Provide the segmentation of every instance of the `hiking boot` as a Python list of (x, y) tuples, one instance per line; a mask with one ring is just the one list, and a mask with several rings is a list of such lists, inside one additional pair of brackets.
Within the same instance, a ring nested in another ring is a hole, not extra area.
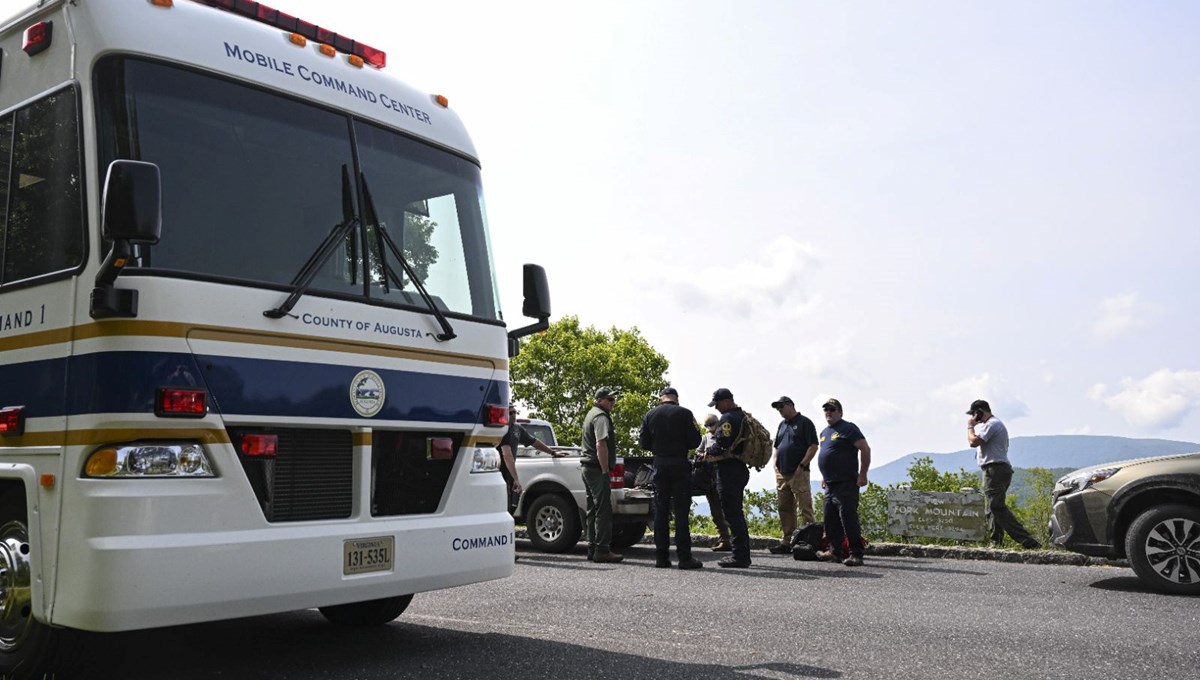
[(597, 550), (592, 559), (593, 562), (598, 563), (617, 563), (623, 561), (623, 555), (618, 554), (610, 551), (601, 551)]
[(1040, 549), (1042, 546), (1040, 542), (1035, 539), (1031, 538), (1021, 544), (1026, 549)]
[(695, 558), (688, 558), (690, 559), (680, 561), (678, 568), (682, 570), (690, 570), (703, 568), (704, 564)]
[(846, 558), (841, 562), (846, 566), (851, 567), (859, 566), (863, 566), (864, 562), (862, 556), (853, 555)]
[(588, 561), (593, 561), (595, 554), (595, 550), (594, 546), (589, 546), (587, 550), (587, 554), (586, 556)]
[(655, 568), (668, 568), (672, 567), (672, 563), (669, 558), (656, 558)]
[(789, 554), (793, 551), (791, 545), (781, 542), (768, 548), (768, 552), (772, 554), (781, 555)]
[(747, 568), (751, 566), (751, 561), (748, 559), (740, 560), (732, 556), (728, 556), (718, 561), (718, 566), (724, 568)]
[(712, 551), (717, 552), (731, 552), (732, 550), (731, 544), (730, 544), (728, 539), (723, 538), (718, 541), (711, 549)]

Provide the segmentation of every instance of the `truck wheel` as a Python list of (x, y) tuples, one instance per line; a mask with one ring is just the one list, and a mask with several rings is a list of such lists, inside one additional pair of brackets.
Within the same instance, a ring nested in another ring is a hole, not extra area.
[(582, 530), (577, 509), (572, 501), (558, 494), (548, 493), (537, 497), (526, 516), (527, 535), (536, 550), (551, 553), (563, 553), (570, 549), (578, 542)]
[(1134, 571), (1145, 584), (1159, 591), (1183, 594), (1200, 594), (1200, 509), (1182, 505), (1166, 505), (1149, 509), (1137, 517), (1130, 526), (1126, 539), (1126, 553)]
[(634, 522), (632, 523), (626, 523), (614, 524), (611, 542), (613, 547), (619, 549), (626, 549), (640, 542), (643, 538), (648, 527), (647, 522)]
[(76, 631), (46, 626), (32, 616), (30, 545), (24, 501), (22, 494), (9, 492), (0, 499), (0, 678), (35, 678), (52, 677), (57, 672), (67, 670), (69, 662), (75, 662), (81, 635)]
[(394, 620), (404, 612), (413, 598), (412, 594), (333, 606), (320, 607), (318, 611), (330, 622), (338, 625), (351, 626), (376, 626), (385, 624)]

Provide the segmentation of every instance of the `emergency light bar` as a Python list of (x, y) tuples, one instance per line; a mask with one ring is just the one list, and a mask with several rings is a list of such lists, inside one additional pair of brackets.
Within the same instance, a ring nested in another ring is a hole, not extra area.
[(245, 17), (304, 37), (332, 47), (341, 53), (358, 57), (368, 64), (378, 69), (384, 68), (386, 64), (386, 53), (324, 28), (251, 0), (193, 0), (202, 4), (226, 10)]

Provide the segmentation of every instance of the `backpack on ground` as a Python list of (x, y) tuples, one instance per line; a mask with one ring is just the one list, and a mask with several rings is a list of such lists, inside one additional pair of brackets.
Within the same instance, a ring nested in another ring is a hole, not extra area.
[(824, 525), (820, 523), (810, 523), (802, 526), (793, 533), (791, 540), (793, 559), (799, 561), (813, 561), (817, 559), (817, 553), (821, 548), (824, 535)]
[(736, 458), (747, 465), (759, 470), (766, 466), (773, 454), (773, 440), (770, 434), (764, 426), (748, 412), (743, 411), (744, 417), (740, 435), (731, 448), (737, 451), (740, 444), (740, 450)]

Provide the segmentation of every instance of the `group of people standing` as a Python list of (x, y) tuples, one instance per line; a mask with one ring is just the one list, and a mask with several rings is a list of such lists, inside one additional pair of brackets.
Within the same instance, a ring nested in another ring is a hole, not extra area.
[[(706, 417), (702, 436), (692, 412), (679, 404), (678, 390), (669, 386), (659, 393), (660, 403), (644, 415), (638, 445), (653, 454), (655, 497), (654, 533), (657, 568), (672, 568), (670, 522), (674, 517), (676, 558), (680, 569), (699, 569), (704, 564), (693, 557), (688, 515), (691, 507), (693, 461), (709, 468), (714, 482), (706, 495), (720, 539), (711, 550), (732, 553), (716, 562), (722, 568), (751, 567), (749, 536), (743, 506), (750, 468), (739, 457), (746, 440), (746, 415), (728, 388), (715, 389), (709, 404), (721, 414)], [(811, 464), (816, 459), (824, 488), (824, 535), (830, 547), (819, 556), (851, 567), (863, 565), (863, 540), (859, 515), (859, 489), (867, 485), (872, 451), (859, 426), (844, 419), (842, 402), (832, 397), (822, 404), (825, 426), (818, 435), (814, 422), (799, 412), (790, 396), (782, 396), (770, 404), (781, 416), (772, 445), (782, 539), (768, 551), (779, 554), (790, 553), (797, 522), (814, 523), (811, 487)], [(583, 422), (581, 471), (587, 492), (586, 534), (589, 560), (605, 563), (621, 562), (622, 556), (611, 550), (612, 511), (609, 481), (617, 447), (611, 412), (619, 393), (609, 388), (601, 388)], [(978, 461), (983, 471), (988, 533), (993, 543), (1000, 543), (1006, 531), (1027, 549), (1040, 546), (1004, 504), (1013, 469), (1007, 458), (1008, 432), (984, 400), (975, 400), (968, 411), (968, 444), (979, 448)]]

